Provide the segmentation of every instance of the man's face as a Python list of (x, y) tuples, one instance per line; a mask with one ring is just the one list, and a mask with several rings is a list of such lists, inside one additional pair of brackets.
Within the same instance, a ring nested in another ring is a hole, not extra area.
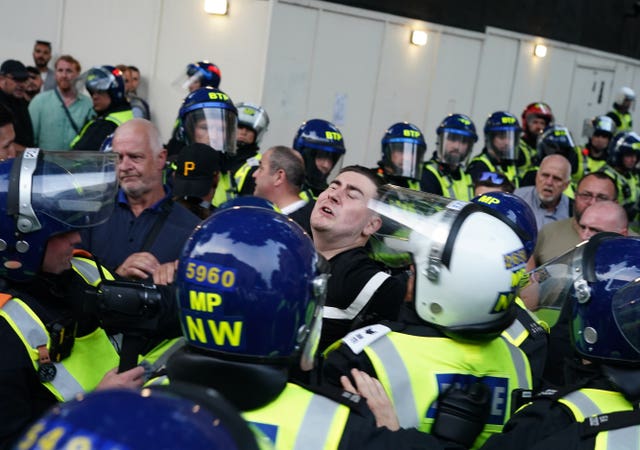
[(10, 74), (0, 76), (2, 90), (6, 95), (15, 97), (16, 98), (24, 98), (26, 85), (26, 79), (16, 79)]
[(128, 70), (129, 76), (129, 91), (127, 92), (136, 92), (139, 85), (140, 79), (140, 74), (138, 71), (132, 70)]
[(51, 51), (48, 46), (41, 44), (36, 44), (33, 51), (33, 58), (35, 65), (39, 68), (43, 68), (47, 66), (51, 58)]
[(334, 160), (330, 153), (322, 151), (318, 151), (316, 154), (314, 161), (315, 161), (316, 167), (322, 174), (326, 176), (330, 173), (334, 166)]
[(547, 125), (547, 120), (544, 118), (534, 114), (527, 117), (527, 124), (529, 133), (533, 135), (537, 135), (543, 132)]
[(39, 92), (41, 88), (43, 83), (42, 79), (39, 75), (30, 73), (28, 78), (25, 84), (25, 89), (28, 94), (32, 97)]
[(276, 175), (271, 173), (270, 160), (271, 150), (267, 150), (264, 154), (259, 162), (259, 165), (256, 171), (252, 175), (255, 181), (254, 195), (271, 201), (270, 195), (274, 180)]
[(610, 137), (606, 135), (600, 134), (593, 134), (590, 140), (592, 151), (595, 154), (592, 156), (600, 157), (605, 150), (606, 150), (608, 146), (610, 141)]
[(126, 122), (117, 130), (113, 140), (113, 152), (118, 153), (117, 174), (120, 186), (129, 197), (139, 198), (150, 192), (159, 185), (161, 186), (163, 176), (162, 172), (166, 159), (166, 150), (162, 150), (159, 155), (154, 156), (145, 133), (132, 126), (126, 127)]
[(65, 92), (70, 91), (73, 87), (75, 81), (79, 74), (76, 65), (69, 62), (63, 60), (59, 60), (56, 66), (55, 76), (57, 85), (60, 91)]
[(122, 73), (123, 80), (124, 84), (124, 88), (126, 93), (130, 92), (131, 82), (131, 78), (130, 73), (132, 73), (128, 70), (123, 70)]
[(250, 128), (240, 125), (239, 124), (237, 128), (236, 141), (245, 144), (253, 144), (256, 139), (256, 133)]
[(469, 148), (469, 143), (468, 139), (463, 136), (451, 133), (448, 133), (446, 138), (444, 142), (444, 154), (451, 155), (455, 158), (457, 155), (457, 160), (461, 161), (465, 158)]
[(41, 268), (43, 272), (53, 274), (59, 274), (71, 268), (71, 261), (75, 247), (81, 242), (80, 234), (76, 231), (71, 231), (51, 237), (47, 243), (44, 257)]
[(3, 161), (7, 159), (16, 157), (16, 150), (14, 145), (15, 135), (14, 128), (12, 124), (7, 124), (0, 127), (0, 161)]
[(638, 158), (635, 152), (632, 153), (630, 152), (622, 155), (622, 160), (623, 168), (627, 170), (631, 170), (634, 169), (638, 161)]
[(615, 189), (612, 181), (599, 179), (594, 176), (586, 176), (578, 186), (575, 197), (574, 212), (577, 221), (579, 222), (583, 212), (591, 205), (598, 201), (615, 201)]
[(567, 167), (557, 158), (563, 158), (559, 156), (556, 158), (544, 159), (536, 175), (535, 184), (536, 190), (540, 199), (544, 203), (554, 203), (558, 201), (563, 191), (567, 188), (569, 181), (567, 175)]
[(94, 110), (98, 113), (104, 112), (108, 109), (111, 104), (111, 99), (109, 95), (106, 91), (95, 91), (91, 93), (91, 96), (93, 103)]
[(511, 138), (509, 134), (505, 132), (498, 132), (493, 136), (492, 143), (493, 147), (499, 152), (501, 156), (508, 150), (511, 144)]
[(380, 220), (373, 212), (368, 209), (368, 202), (376, 196), (377, 189), (374, 183), (364, 175), (354, 172), (343, 172), (332, 181), (327, 189), (320, 194), (312, 211), (310, 222), (313, 230), (331, 236), (332, 240), (348, 243), (369, 236), (379, 228)]
[(579, 225), (579, 235), (581, 240), (587, 240), (594, 235), (600, 232), (612, 232), (626, 234), (626, 226), (620, 223), (617, 215), (609, 213), (606, 209), (600, 208), (596, 205), (586, 209), (578, 223)]

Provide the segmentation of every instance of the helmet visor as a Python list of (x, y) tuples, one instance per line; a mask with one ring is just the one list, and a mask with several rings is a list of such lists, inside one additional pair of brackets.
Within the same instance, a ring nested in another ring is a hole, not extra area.
[(236, 151), (236, 133), (237, 121), (236, 114), (233, 110), (225, 108), (206, 108), (196, 109), (188, 113), (185, 119), (185, 129), (190, 143), (199, 143), (211, 146), (214, 149), (230, 155), (234, 155)]
[(584, 244), (580, 245), (564, 254), (557, 257), (530, 272), (524, 284), (520, 289), (519, 295), (527, 300), (527, 304), (537, 304), (539, 308), (560, 310), (568, 297), (573, 286), (579, 301), (584, 288), (582, 283), (586, 283), (583, 278), (582, 259)]
[(80, 86), (84, 86), (89, 93), (92, 93), (98, 91), (107, 91), (112, 87), (116, 86), (116, 80), (114, 75), (108, 70), (101, 67), (93, 67), (86, 72), (80, 75), (76, 81)]
[(423, 145), (420, 145), (414, 142), (404, 141), (398, 141), (383, 144), (383, 161), (387, 169), (391, 171), (391, 175), (414, 179), (420, 179), (421, 175), (423, 159), (425, 149)]
[(519, 130), (513, 129), (508, 129), (502, 130), (491, 131), (488, 135), (487, 147), (494, 152), (494, 153), (500, 161), (516, 161), (518, 158), (519, 139), (520, 135)]
[(627, 342), (636, 352), (640, 353), (640, 323), (640, 280), (635, 280), (616, 292), (612, 300), (612, 313), (615, 323), (623, 337)]
[(438, 155), (441, 162), (453, 166), (457, 166), (466, 163), (467, 159), (471, 152), (474, 142), (474, 138), (471, 136), (466, 134), (462, 134), (453, 130), (444, 130), (442, 133), (438, 142)]
[(44, 156), (39, 160), (32, 179), (31, 202), (33, 210), (45, 214), (70, 227), (77, 228), (93, 226), (105, 222), (112, 213), (117, 191), (116, 166), (117, 155), (113, 153), (85, 152), (78, 151), (68, 152), (40, 152)]

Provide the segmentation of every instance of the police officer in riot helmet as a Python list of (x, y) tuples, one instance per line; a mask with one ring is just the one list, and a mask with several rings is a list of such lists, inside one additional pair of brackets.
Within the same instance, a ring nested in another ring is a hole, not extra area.
[[(527, 255), (522, 239), (513, 225), (483, 206), (387, 185), (381, 188), (379, 199), (369, 202), (370, 206), (386, 223), (385, 243), (390, 249), (411, 253), (415, 267), (414, 295), (401, 320), (380, 322), (352, 332), (325, 352), (322, 370), (325, 381), (334, 385), (355, 366), (378, 378), (394, 399), (401, 427), (415, 427), (424, 432), (447, 436), (465, 447), (478, 448), (492, 433), (498, 433), (510, 415), (510, 398), (503, 393), (532, 385), (527, 355), (500, 336), (513, 322), (516, 315), (515, 291), (523, 274)], [(459, 416), (456, 425), (441, 427), (432, 421), (443, 416)], [(493, 406), (489, 417), (476, 408), (488, 403)]]
[(291, 379), (290, 372), (296, 368), (307, 371), (313, 369), (322, 320), (322, 310), (327, 288), (327, 263), (315, 250), (313, 243), (303, 229), (280, 213), (262, 207), (242, 206), (219, 210), (203, 222), (186, 245), (177, 269), (178, 302), (186, 346), (169, 357), (166, 368), (170, 384), (179, 381), (215, 388), (243, 413), (243, 418), (264, 431), (278, 449), (363, 448), (373, 449), (398, 448), (441, 448), (438, 440), (415, 430), (402, 430), (392, 433), (387, 427), (397, 430), (397, 420), (377, 416), (378, 429), (361, 396), (353, 394), (356, 390), (371, 400), (384, 398), (387, 406), (392, 406), (377, 382), (364, 374), (355, 373), (355, 385), (345, 384), (352, 392), (336, 389), (311, 388)]
[(526, 405), (517, 412), (506, 425), (502, 433), (491, 438), (482, 449), (601, 448), (636, 448), (640, 422), (637, 405), (640, 400), (640, 336), (637, 323), (640, 292), (640, 239), (601, 232), (569, 252), (541, 266), (531, 273), (529, 289), (534, 289), (541, 305), (560, 307), (568, 319), (568, 331), (575, 354), (565, 361), (566, 384), (540, 393), (522, 392), (517, 395)]
[(4, 400), (0, 412), (0, 447), (7, 445), (50, 406), (99, 387), (140, 387), (144, 369), (137, 367), (117, 374), (119, 355), (98, 322), (98, 316), (86, 310), (87, 291), (95, 292), (95, 285), (75, 263), (74, 248), (81, 243), (79, 229), (100, 224), (109, 217), (113, 208), (117, 185), (115, 171), (116, 155), (112, 153), (86, 152), (42, 152), (37, 149), (29, 149), (14, 159), (0, 163), (0, 278), (3, 284), (0, 299), (0, 338), (3, 348), (0, 360), (0, 397)]
[(294, 138), (292, 148), (300, 152), (304, 158), (306, 175), (302, 193), (314, 200), (327, 186), (327, 179), (330, 173), (337, 167), (346, 151), (343, 136), (339, 129), (334, 124), (322, 119), (311, 119), (301, 124)]
[(390, 126), (386, 131), (381, 140), (381, 149), (382, 157), (378, 164), (378, 173), (389, 183), (403, 187), (408, 187), (416, 190), (420, 189), (419, 183), (423, 166), (423, 160), (427, 147), (422, 133), (418, 127), (408, 122), (399, 122)]

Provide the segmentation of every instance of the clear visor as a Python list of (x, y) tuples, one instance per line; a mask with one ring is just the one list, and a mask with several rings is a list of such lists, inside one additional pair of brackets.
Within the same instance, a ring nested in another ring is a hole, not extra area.
[(500, 161), (516, 161), (518, 158), (518, 151), (520, 134), (518, 130), (508, 129), (510, 130), (504, 130), (492, 131), (487, 134), (487, 148), (492, 151), (498, 157)]
[(75, 81), (77, 91), (80, 92), (86, 91), (90, 94), (97, 91), (108, 91), (110, 87), (116, 84), (115, 76), (109, 71), (101, 67), (94, 67), (80, 75)]
[(383, 155), (383, 161), (387, 169), (391, 171), (391, 175), (414, 179), (420, 179), (421, 175), (424, 152), (424, 146), (419, 145), (414, 142), (400, 142), (391, 142), (384, 144), (382, 149)]
[(453, 166), (457, 166), (466, 163), (466, 161), (471, 152), (474, 142), (473, 137), (455, 132), (444, 130), (440, 136), (437, 149), (440, 162)]
[(536, 305), (540, 308), (561, 310), (573, 286), (579, 301), (582, 293), (588, 294), (586, 284), (583, 275), (582, 258), (584, 247), (584, 243), (568, 252), (553, 259), (529, 273), (519, 291), (519, 296), (526, 300), (527, 305)]
[(612, 314), (615, 322), (622, 335), (629, 345), (633, 347), (636, 352), (640, 353), (640, 280), (636, 280), (617, 291), (612, 300)]
[[(93, 226), (106, 221), (112, 212), (117, 192), (116, 167), (117, 154), (109, 153), (74, 151), (70, 152), (51, 151), (43, 152), (32, 175), (31, 205), (34, 210), (47, 215), (71, 227), (77, 228)], [(22, 162), (22, 169), (31, 162), (26, 150)]]
[[(379, 199), (370, 199), (368, 207), (382, 217), (382, 225), (376, 235), (377, 240), (385, 245), (376, 251), (385, 251), (394, 252), (398, 255), (402, 252), (411, 252), (415, 258), (440, 258), (454, 220), (462, 209), (470, 203), (450, 199), (432, 194), (389, 185), (385, 185), (379, 189)], [(415, 245), (426, 239), (431, 242), (431, 253), (422, 255), (417, 253), (419, 246)]]
[(236, 152), (236, 134), (237, 120), (235, 112), (229, 109), (223, 108), (201, 108), (188, 113), (185, 119), (185, 128), (189, 142), (206, 144), (219, 151), (233, 156)]
[(568, 155), (573, 151), (575, 145), (571, 136), (567, 129), (556, 129), (540, 136), (538, 146), (540, 153), (544, 156), (555, 154)]

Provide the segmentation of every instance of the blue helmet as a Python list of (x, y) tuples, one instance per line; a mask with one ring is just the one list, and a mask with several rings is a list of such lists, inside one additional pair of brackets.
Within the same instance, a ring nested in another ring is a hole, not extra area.
[(219, 88), (221, 77), (221, 72), (218, 66), (208, 61), (198, 61), (198, 62), (189, 64), (186, 69), (186, 73), (189, 78), (189, 85), (195, 81), (200, 82), (200, 87), (210, 86), (208, 87)]
[(437, 144), (437, 154), (439, 162), (456, 167), (466, 162), (472, 151), (473, 145), (478, 139), (475, 126), (471, 119), (467, 116), (462, 114), (449, 114), (441, 123), (437, 128), (436, 132), (438, 137)]
[(505, 111), (498, 111), (491, 114), (487, 119), (484, 127), (485, 143), (487, 150), (491, 152), (499, 162), (514, 162), (518, 160), (519, 142), (521, 130), (518, 120), (513, 114)]
[(200, 143), (208, 145), (216, 150), (229, 155), (235, 155), (236, 149), (237, 112), (232, 100), (223, 92), (213, 87), (204, 87), (191, 92), (185, 99), (179, 111), (179, 124), (178, 134), (183, 137), (187, 144)]
[(262, 207), (235, 207), (217, 211), (198, 226), (187, 242), (180, 257), (176, 277), (180, 320), (184, 336), (190, 346), (219, 359), (267, 364), (271, 366), (287, 366), (299, 360), (304, 367), (310, 368), (318, 341), (321, 321), (321, 313), (327, 287), (326, 261), (317, 253), (311, 240), (304, 230), (287, 216)]
[(302, 154), (305, 164), (307, 183), (313, 188), (317, 190), (324, 190), (327, 184), (326, 181), (330, 171), (325, 173), (320, 170), (316, 163), (316, 158), (329, 158), (332, 162), (332, 170), (338, 165), (340, 160), (346, 151), (343, 136), (339, 129), (334, 124), (322, 119), (311, 119), (301, 124), (294, 138), (292, 147)]
[(570, 159), (575, 151), (575, 144), (571, 134), (567, 127), (553, 124), (545, 128), (543, 132), (539, 136), (537, 140), (537, 151), (539, 160), (541, 161), (547, 156), (554, 154), (558, 154)]
[(423, 160), (427, 147), (422, 133), (418, 127), (408, 122), (400, 122), (393, 125), (387, 129), (381, 141), (382, 160), (382, 164), (386, 170), (391, 171), (390, 175), (414, 179), (420, 179), (423, 165)]
[(498, 191), (494, 191), (483, 194), (472, 199), (471, 202), (483, 205), (493, 210), (494, 215), (496, 215), (512, 227), (512, 228), (521, 239), (525, 250), (527, 259), (531, 257), (536, 245), (538, 231), (535, 216), (529, 205), (519, 197), (508, 193)]
[(115, 170), (117, 154), (111, 153), (89, 152), (44, 152), (37, 149), (27, 149), (16, 158), (0, 163), (0, 277), (18, 281), (29, 279), (37, 273), (41, 266), (49, 238), (55, 235), (96, 225), (107, 220), (112, 211), (117, 190)]
[(85, 87), (90, 94), (97, 91), (107, 92), (111, 100), (114, 105), (126, 102), (124, 78), (121, 70), (113, 66), (106, 65), (93, 67), (83, 74), (80, 78), (85, 80)]
[(255, 207), (264, 208), (278, 212), (280, 212), (280, 210), (275, 204), (264, 198), (251, 195), (243, 195), (229, 200), (221, 204), (217, 209), (218, 210), (231, 208), (246, 207)]
[(575, 350), (585, 358), (606, 363), (640, 366), (640, 328), (637, 324), (640, 316), (640, 283), (640, 239), (636, 237), (625, 237), (612, 233), (599, 233), (569, 252), (546, 263), (531, 273), (531, 278), (538, 282), (539, 304), (546, 307), (562, 307), (565, 301), (571, 302), (567, 307), (571, 307), (570, 324), (570, 333)]
[(615, 135), (609, 144), (608, 151), (608, 156), (607, 163), (614, 167), (624, 167), (623, 156), (636, 155), (636, 164), (640, 157), (640, 136), (634, 132), (622, 132)]
[(147, 388), (140, 391), (119, 389), (96, 391), (54, 407), (28, 430), (17, 444), (17, 448), (34, 450), (44, 448), (55, 450), (78, 448), (113, 450), (121, 449), (138, 450), (153, 448), (192, 449), (196, 448), (242, 450), (259, 448), (253, 431), (232, 406), (212, 389), (172, 382), (171, 387)]

